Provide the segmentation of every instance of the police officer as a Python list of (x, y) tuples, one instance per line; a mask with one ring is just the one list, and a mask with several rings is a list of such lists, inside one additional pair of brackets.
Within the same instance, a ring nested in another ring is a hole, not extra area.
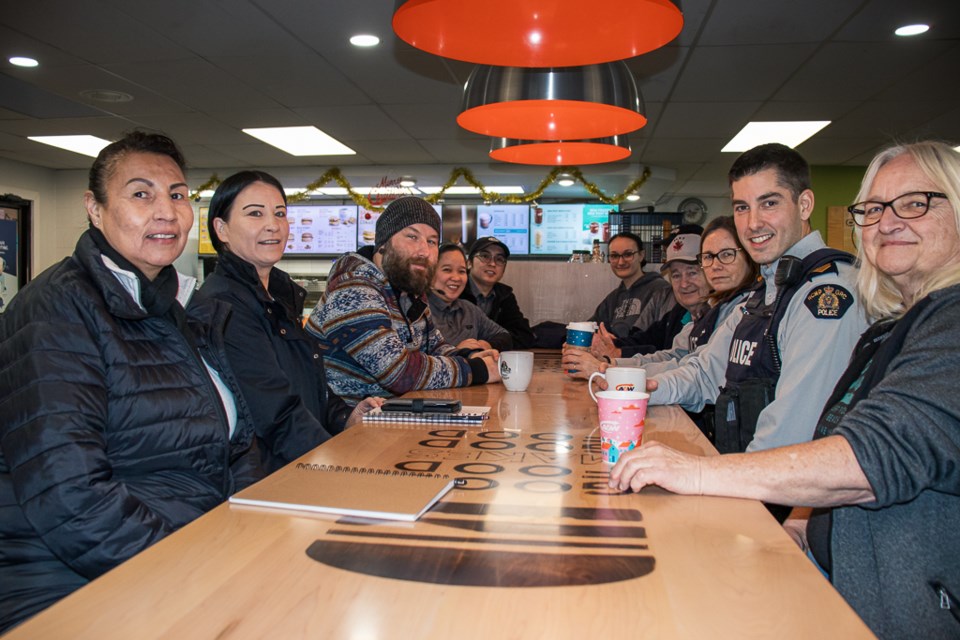
[(815, 205), (806, 161), (796, 152), (781, 144), (766, 144), (747, 151), (735, 161), (729, 173), (735, 222), (741, 243), (760, 266), (763, 279), (746, 303), (719, 327), (708, 344), (680, 368), (652, 377), (652, 404), (675, 404), (696, 412), (711, 401), (717, 404), (717, 446), (722, 453), (762, 450), (810, 440), (823, 405), (846, 366), (856, 341), (867, 326), (860, 304), (855, 300), (853, 267), (847, 255), (827, 249), (819, 233), (810, 231), (809, 219)]

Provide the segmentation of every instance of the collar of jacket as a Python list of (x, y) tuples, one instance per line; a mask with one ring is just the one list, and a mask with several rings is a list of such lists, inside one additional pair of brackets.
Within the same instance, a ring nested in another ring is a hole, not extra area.
[(224, 250), (218, 257), (216, 272), (223, 276), (248, 286), (260, 302), (266, 306), (275, 301), (280, 302), (296, 319), (302, 315), (307, 290), (293, 282), (287, 273), (275, 267), (271, 268), (268, 282), (269, 290), (269, 296), (264, 290), (258, 273), (254, 266), (228, 250)]
[[(131, 319), (141, 319), (151, 316), (141, 305), (139, 299), (139, 280), (135, 274), (125, 271), (111, 261), (105, 263), (106, 259), (86, 230), (78, 240), (73, 257), (89, 275), (99, 289), (109, 312), (118, 318)], [(184, 308), (195, 290), (196, 279), (178, 273), (178, 287), (177, 299)]]

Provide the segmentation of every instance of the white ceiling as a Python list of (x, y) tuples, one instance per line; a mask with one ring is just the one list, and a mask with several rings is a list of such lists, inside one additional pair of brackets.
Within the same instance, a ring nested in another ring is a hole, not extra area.
[[(484, 184), (520, 183), (531, 192), (548, 170), (488, 161), (489, 139), (463, 131), (456, 124), (462, 89), (472, 65), (422, 53), (399, 40), (390, 29), (393, 0), (90, 0), (0, 0), (0, 157), (54, 169), (86, 169), (91, 159), (27, 140), (30, 135), (90, 134), (113, 140), (135, 126), (164, 130), (181, 144), (196, 177), (247, 167), (273, 169), (289, 187), (303, 186), (331, 166), (340, 166), (354, 186), (371, 186), (384, 176), (415, 175), (421, 184), (442, 184), (454, 166), (468, 166)], [(655, 167), (654, 177), (642, 191), (644, 202), (660, 201), (678, 195), (719, 196), (725, 192), (725, 173), (734, 156), (718, 151), (749, 120), (833, 120), (832, 124), (798, 148), (813, 165), (862, 165), (889, 140), (932, 136), (960, 143), (960, 1), (949, 0), (681, 0), (685, 23), (679, 38), (664, 48), (627, 61), (637, 80), (649, 125), (630, 135), (632, 154), (628, 162), (582, 167), (586, 177), (615, 194), (647, 166)], [(355, 156), (295, 158), (241, 133), (241, 127), (315, 125), (357, 151)], [(82, 96), (88, 90), (115, 90), (133, 95), (133, 101), (109, 104)], [(926, 35), (905, 39), (892, 36), (893, 28), (916, 21), (933, 25)], [(380, 47), (359, 50), (348, 43), (349, 35), (364, 32), (381, 36)], [(25, 70), (5, 63), (12, 54), (39, 58), (41, 67)], [(548, 195), (571, 194), (554, 186)]]

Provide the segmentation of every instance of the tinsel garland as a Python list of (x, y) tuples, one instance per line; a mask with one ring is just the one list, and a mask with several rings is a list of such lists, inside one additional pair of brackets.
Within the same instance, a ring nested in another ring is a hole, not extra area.
[[(513, 204), (521, 204), (534, 202), (540, 199), (547, 187), (554, 183), (560, 174), (568, 174), (577, 181), (592, 195), (605, 204), (619, 204), (642, 187), (651, 175), (650, 169), (645, 167), (640, 176), (632, 181), (621, 193), (609, 197), (594, 183), (587, 180), (578, 167), (560, 166), (551, 170), (533, 192), (519, 195), (499, 193), (487, 190), (468, 168), (458, 167), (453, 169), (448, 180), (437, 193), (424, 196), (424, 199), (433, 204), (442, 201), (447, 190), (454, 186), (460, 178), (470, 185), (478, 189), (480, 198), (486, 202), (497, 202)], [(304, 191), (288, 196), (287, 200), (291, 203), (302, 202), (309, 199), (309, 194), (333, 181), (346, 190), (348, 195), (358, 205), (370, 211), (381, 211), (386, 207), (375, 204), (366, 196), (355, 191), (338, 167), (332, 167), (306, 186)], [(192, 198), (198, 201), (200, 192), (216, 188), (221, 182), (215, 173), (203, 184), (193, 192)]]

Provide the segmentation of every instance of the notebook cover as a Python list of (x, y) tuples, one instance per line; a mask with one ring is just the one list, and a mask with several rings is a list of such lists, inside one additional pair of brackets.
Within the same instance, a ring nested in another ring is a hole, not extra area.
[(415, 521), (443, 496), (454, 485), (455, 480), (440, 476), (401, 474), (393, 475), (392, 472), (352, 468), (336, 470), (321, 470), (293, 467), (276, 473), (230, 497), (229, 501), (233, 504), (295, 510), (380, 519)]

